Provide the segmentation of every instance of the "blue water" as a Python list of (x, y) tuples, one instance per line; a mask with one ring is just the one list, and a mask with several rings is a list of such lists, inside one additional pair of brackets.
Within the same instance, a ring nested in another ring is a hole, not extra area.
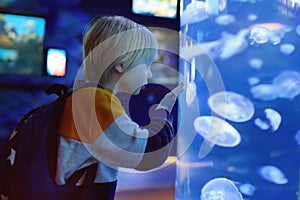
[[(264, 99), (250, 91), (254, 85), (265, 84), (272, 85), (276, 76), (285, 71), (291, 71), (297, 75), (300, 71), (299, 65), (300, 57), (300, 36), (296, 30), (300, 23), (300, 7), (289, 8), (283, 3), (279, 1), (236, 1), (227, 1), (227, 9), (218, 15), (211, 15), (201, 21), (191, 23), (181, 27), (181, 32), (192, 38), (200, 44), (220, 40), (225, 33), (237, 36), (240, 30), (248, 29), (249, 33), (241, 37), (246, 45), (236, 46), (241, 50), (223, 59), (221, 55), (225, 47), (220, 44), (210, 56), (211, 60), (215, 65), (222, 78), (225, 90), (237, 93), (250, 100), (254, 107), (255, 111), (251, 119), (244, 122), (233, 121), (223, 116), (216, 115), (232, 125), (239, 133), (242, 141), (234, 147), (227, 147), (215, 145), (207, 155), (199, 158), (199, 152), (204, 140), (203, 136), (195, 131), (193, 124), (194, 119), (200, 116), (212, 116), (212, 110), (207, 101), (211, 95), (206, 81), (210, 76), (196, 72), (194, 81), (197, 87), (197, 102), (191, 106), (186, 105), (185, 97), (180, 98), (179, 124), (184, 128), (178, 130), (178, 154), (180, 158), (177, 168), (176, 195), (176, 200), (201, 200), (201, 189), (210, 181), (216, 178), (225, 178), (231, 181), (238, 189), (243, 199), (260, 200), (270, 199), (281, 200), (296, 200), (299, 186), (300, 152), (300, 147), (294, 136), (300, 128), (299, 120), (300, 114), (300, 108), (299, 81), (287, 81), (279, 90), (276, 86), (275, 93), (273, 99)], [(254, 41), (249, 37), (254, 24), (263, 24), (274, 35), (279, 37), (268, 38), (267, 42), (260, 40)], [(278, 127), (272, 127), (276, 122), (274, 118), (266, 116), (265, 109), (271, 109), (277, 112), (281, 118)], [(221, 197), (221, 193), (215, 192), (222, 190), (226, 193), (226, 188), (217, 189), (210, 194), (210, 200), (215, 199), (232, 200), (225, 196)], [(236, 17), (233, 21), (225, 21), (226, 25), (219, 24), (214, 21), (219, 17), (224, 14)], [(207, 63), (201, 56), (194, 63), (205, 68)], [(180, 70), (184, 73), (184, 68), (190, 65), (190, 61), (181, 61)], [(258, 65), (254, 66), (249, 65), (251, 59), (259, 59)], [(283, 44), (291, 44), (294, 49), (284, 50)], [(183, 10), (192, 1), (183, 0)], [(250, 77), (255, 77), (259, 83), (249, 83)], [(251, 185), (253, 190), (245, 190), (244, 184)], [(289, 97), (284, 93), (294, 92), (296, 87), (296, 94)], [(256, 121), (263, 121), (264, 125), (258, 125)], [(226, 49), (237, 48), (233, 44)], [(188, 68), (190, 73), (193, 68)]]

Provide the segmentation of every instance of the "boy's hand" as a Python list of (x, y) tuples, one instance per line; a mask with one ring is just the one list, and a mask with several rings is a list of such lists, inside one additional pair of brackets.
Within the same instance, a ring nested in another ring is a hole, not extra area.
[(167, 93), (164, 97), (160, 102), (156, 109), (160, 109), (161, 108), (166, 109), (169, 113), (171, 112), (174, 105), (180, 93), (184, 90), (186, 86), (184, 82), (181, 82), (178, 86), (171, 90), (171, 92)]

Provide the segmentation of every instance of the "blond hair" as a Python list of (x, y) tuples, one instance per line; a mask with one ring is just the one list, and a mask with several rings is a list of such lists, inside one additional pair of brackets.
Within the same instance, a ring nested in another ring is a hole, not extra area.
[(83, 43), (84, 71), (83, 69), (84, 76), (87, 81), (95, 82), (100, 84), (106, 81), (110, 78), (110, 70), (117, 64), (121, 64), (128, 70), (141, 64), (149, 64), (155, 61), (157, 54), (157, 41), (155, 37), (146, 27), (135, 22), (127, 18), (120, 16), (104, 16), (102, 17), (97, 17), (91, 20), (83, 39)]

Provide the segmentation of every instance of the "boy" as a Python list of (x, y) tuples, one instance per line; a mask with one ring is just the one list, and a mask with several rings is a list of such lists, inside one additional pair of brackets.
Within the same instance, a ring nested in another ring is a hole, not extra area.
[[(145, 27), (121, 16), (104, 16), (94, 18), (89, 24), (83, 40), (84, 55), (83, 72), (84, 80), (75, 82), (75, 92), (66, 100), (59, 129), (59, 143), (56, 174), (55, 180), (63, 192), (59, 199), (93, 199), (110, 200), (114, 198), (117, 183), (118, 167), (132, 168), (139, 170), (148, 170), (160, 166), (167, 158), (174, 135), (170, 113), (178, 95), (183, 89), (182, 83), (166, 95), (160, 103), (150, 109), (151, 122), (145, 127), (141, 127), (128, 116), (116, 95), (119, 93), (138, 94), (152, 74), (150, 68), (151, 63), (155, 61), (157, 54), (157, 41), (150, 31)], [(74, 173), (80, 169), (84, 171), (79, 177), (73, 178)], [(70, 179), (76, 180), (72, 184), (68, 184)], [(93, 170), (87, 166), (94, 166)], [(92, 182), (87, 187), (87, 182)]]

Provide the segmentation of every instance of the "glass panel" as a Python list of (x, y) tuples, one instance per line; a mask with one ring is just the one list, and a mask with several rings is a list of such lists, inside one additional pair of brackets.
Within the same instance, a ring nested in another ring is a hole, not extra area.
[(232, 200), (249, 199), (253, 200), (272, 199), (296, 199), (299, 191), (300, 149), (300, 67), (300, 1), (290, 0), (267, 1), (261, 0), (208, 0), (204, 1), (188, 0), (181, 0), (181, 21), (180, 62), (179, 69), (187, 83), (186, 92), (179, 97), (178, 129), (176, 195), (176, 200)]

